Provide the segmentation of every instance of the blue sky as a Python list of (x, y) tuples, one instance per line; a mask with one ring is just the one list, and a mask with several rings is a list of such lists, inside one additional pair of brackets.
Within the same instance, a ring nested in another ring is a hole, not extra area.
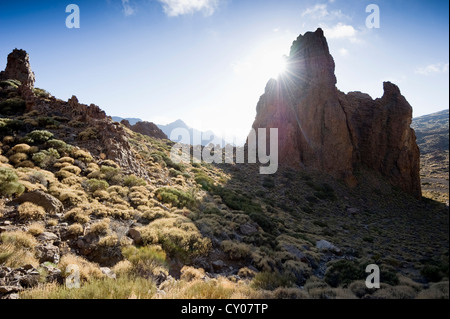
[[(368, 93), (374, 98), (382, 96), (382, 82), (388, 80), (397, 84), (412, 106), (416, 117), (449, 107), (449, 1), (377, 0), (324, 0), (320, 1), (282, 0), (143, 0), (50, 1), (0, 0), (0, 70), (5, 68), (7, 54), (15, 48), (22, 48), (30, 53), (31, 64), (36, 76), (36, 86), (47, 90), (57, 97), (65, 100), (75, 94), (82, 103), (96, 103), (110, 115), (140, 118), (162, 124), (181, 118), (189, 125), (204, 130), (211, 129), (219, 134), (232, 129), (236, 132), (239, 141), (244, 139), (250, 128), (256, 113), (256, 104), (269, 78), (276, 75), (281, 56), (288, 53), (292, 42), (300, 34), (323, 27), (336, 64), (337, 88), (345, 92), (360, 91)], [(80, 29), (66, 29), (66, 6), (73, 3), (80, 7)], [(380, 29), (366, 28), (366, 6), (372, 3), (380, 7)]]

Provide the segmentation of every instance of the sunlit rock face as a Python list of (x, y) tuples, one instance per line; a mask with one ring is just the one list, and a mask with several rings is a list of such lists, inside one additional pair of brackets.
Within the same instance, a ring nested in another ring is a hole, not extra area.
[(252, 127), (256, 130), (260, 128), (278, 128), (279, 144), (279, 164), (297, 168), (316, 169), (344, 180), (348, 185), (353, 186), (358, 184), (355, 174), (356, 169), (361, 166), (378, 171), (394, 185), (418, 198), (421, 196), (419, 169), (419, 153), (414, 132), (410, 127), (412, 116), (412, 108), (394, 84), (384, 82), (384, 94), (382, 98), (374, 100), (368, 95), (359, 92), (343, 93), (336, 89), (335, 65), (322, 30), (318, 29), (300, 36), (294, 41), (287, 61), (288, 70), (277, 78), (269, 81), (257, 105), (257, 114)]
[(10, 79), (19, 80), (23, 84), (27, 86), (32, 89), (34, 86), (35, 80), (35, 76), (31, 69), (29, 60), (29, 56), (27, 52), (23, 50), (14, 49), (8, 56), (7, 61), (7, 65), (4, 71), (0, 73), (0, 80), (5, 80)]

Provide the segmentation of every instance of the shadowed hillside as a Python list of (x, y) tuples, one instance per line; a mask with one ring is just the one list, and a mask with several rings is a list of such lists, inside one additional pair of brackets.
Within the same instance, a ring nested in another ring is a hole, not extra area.
[(443, 110), (443, 111), (420, 117), (414, 119), (411, 126), (415, 129), (417, 137), (417, 142), (421, 152), (421, 179), (424, 196), (449, 204), (449, 199), (449, 110)]

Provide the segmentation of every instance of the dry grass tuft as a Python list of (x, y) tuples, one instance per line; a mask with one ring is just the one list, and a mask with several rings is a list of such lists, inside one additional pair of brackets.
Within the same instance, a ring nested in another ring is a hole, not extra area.
[(46, 214), (46, 213), (43, 207), (34, 204), (30, 202), (25, 202), (18, 206), (19, 219), (24, 220), (39, 220), (44, 218)]
[(35, 236), (37, 236), (41, 234), (45, 231), (45, 227), (42, 223), (36, 222), (34, 222), (28, 226), (28, 228), (27, 232), (32, 235)]

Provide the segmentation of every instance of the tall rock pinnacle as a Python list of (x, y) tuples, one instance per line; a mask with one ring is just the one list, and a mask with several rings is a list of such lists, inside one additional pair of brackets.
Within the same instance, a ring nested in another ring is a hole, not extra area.
[(29, 56), (27, 52), (23, 50), (15, 49), (8, 55), (6, 69), (0, 73), (0, 79), (13, 79), (18, 80), (24, 85), (32, 89), (34, 88), (35, 76), (31, 69), (29, 60)]
[(374, 100), (368, 95), (357, 92), (345, 94), (336, 89), (335, 65), (322, 30), (318, 29), (300, 36), (294, 41), (287, 61), (289, 71), (279, 76), (277, 80), (271, 79), (257, 105), (257, 113), (253, 126), (255, 130), (259, 128), (278, 128), (279, 144), (279, 158), (280, 164), (292, 167), (302, 167), (319, 170), (344, 180), (351, 186), (357, 185), (354, 170), (362, 166), (379, 172), (394, 185), (418, 198), (421, 196), (419, 169), (419, 152), (415, 139), (415, 133), (410, 127), (412, 115), (412, 108), (395, 85), (388, 82), (384, 84), (385, 93), (382, 98)]

